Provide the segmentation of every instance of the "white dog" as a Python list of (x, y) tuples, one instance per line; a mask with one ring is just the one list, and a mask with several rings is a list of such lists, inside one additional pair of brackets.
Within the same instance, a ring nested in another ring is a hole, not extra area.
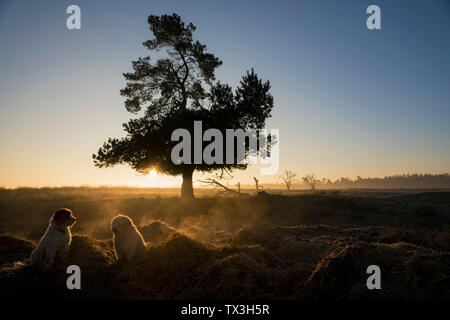
[(144, 251), (146, 246), (145, 242), (141, 234), (136, 227), (133, 222), (131, 218), (125, 215), (118, 215), (112, 219), (111, 226), (113, 234), (113, 241), (116, 258), (120, 261), (128, 262), (134, 259), (135, 255), (140, 253)]
[(48, 226), (38, 245), (31, 254), (30, 260), (30, 264), (41, 267), (45, 270), (60, 262), (62, 262), (67, 259), (71, 240), (71, 234), (70, 229), (75, 223), (76, 219), (73, 215), (70, 209), (64, 208), (57, 211), (51, 218)]

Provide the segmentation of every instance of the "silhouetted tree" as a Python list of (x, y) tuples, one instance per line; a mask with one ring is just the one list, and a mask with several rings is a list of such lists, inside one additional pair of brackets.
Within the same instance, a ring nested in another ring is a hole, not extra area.
[(258, 195), (259, 189), (259, 180), (255, 177), (253, 177), (255, 182), (256, 195), (257, 193)]
[[(165, 50), (167, 55), (152, 63), (149, 56), (132, 62), (133, 72), (124, 74), (127, 83), (125, 88), (121, 90), (121, 95), (126, 97), (125, 106), (130, 113), (137, 114), (145, 107), (144, 113), (140, 118), (132, 119), (123, 126), (127, 136), (120, 139), (108, 139), (93, 157), (95, 165), (99, 167), (107, 167), (119, 164), (126, 164), (139, 172), (146, 173), (153, 168), (164, 174), (171, 175), (182, 175), (183, 179), (181, 190), (181, 197), (193, 197), (192, 177), (195, 170), (206, 172), (217, 170), (245, 169), (247, 164), (229, 164), (194, 164), (192, 151), (192, 164), (174, 164), (171, 160), (171, 150), (178, 142), (171, 141), (172, 132), (176, 129), (183, 128), (189, 131), (193, 138), (193, 124), (195, 119), (203, 122), (203, 130), (215, 128), (223, 132), (228, 128), (237, 129), (262, 128), (270, 115), (273, 105), (273, 99), (269, 92), (270, 84), (259, 79), (253, 69), (244, 76), (234, 93), (230, 86), (215, 81), (215, 71), (222, 63), (217, 57), (206, 51), (206, 46), (193, 39), (192, 35), (196, 28), (191, 22), (187, 26), (177, 14), (159, 16), (149, 15), (148, 22), (155, 39), (144, 42), (144, 46), (151, 51)], [(248, 141), (245, 146), (246, 156), (249, 155)], [(226, 153), (225, 146), (223, 153), (225, 159)]]
[(309, 185), (314, 192), (316, 185), (320, 182), (314, 174), (309, 174), (302, 177), (303, 182)]
[(287, 190), (290, 191), (291, 187), (292, 184), (294, 180), (297, 175), (297, 173), (295, 173), (289, 170), (285, 170), (281, 178), (286, 186)]

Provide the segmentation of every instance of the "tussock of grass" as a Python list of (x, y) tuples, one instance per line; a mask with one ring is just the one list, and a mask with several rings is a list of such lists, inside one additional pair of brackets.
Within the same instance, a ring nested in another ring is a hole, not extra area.
[(146, 241), (152, 244), (160, 244), (166, 241), (169, 236), (176, 232), (173, 228), (166, 224), (158, 221), (153, 222), (148, 224), (144, 226), (139, 228), (139, 230), (143, 236)]
[(11, 263), (28, 258), (34, 249), (37, 244), (33, 241), (29, 240), (13, 235), (5, 234), (0, 236), (0, 265), (7, 262)]
[(249, 245), (264, 242), (264, 239), (260, 232), (258, 232), (255, 229), (248, 226), (244, 226), (246, 227), (243, 227), (237, 232), (233, 235), (232, 241), (233, 245), (238, 246)]
[[(322, 299), (421, 299), (435, 298), (440, 299), (449, 299), (450, 295), (448, 274), (450, 259), (450, 254), (438, 253), (430, 249), (421, 248), (414, 245), (404, 243), (388, 244), (360, 242), (336, 249), (319, 262), (305, 285), (305, 296), (309, 298)], [(382, 290), (368, 290), (366, 284), (367, 277), (366, 270), (369, 265), (377, 265), (381, 268)], [(432, 286), (437, 281), (441, 281), (447, 285), (437, 290)]]
[(407, 297), (414, 299), (444, 299), (448, 300), (450, 297), (450, 252), (444, 253), (416, 254), (405, 266), (406, 273), (404, 281), (404, 286), (409, 289), (406, 293)]

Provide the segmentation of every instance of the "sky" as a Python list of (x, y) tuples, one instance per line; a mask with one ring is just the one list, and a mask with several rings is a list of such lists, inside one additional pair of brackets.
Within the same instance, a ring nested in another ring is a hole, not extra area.
[[(372, 177), (408, 173), (449, 173), (450, 168), (450, 3), (445, 0), (424, 0), (368, 1), (360, 0), (327, 1), (321, 0), (299, 1), (138, 1), (90, 0), (0, 1), (0, 187), (87, 185), (178, 186), (182, 179), (177, 177), (139, 175), (124, 165), (103, 169), (94, 167), (92, 156), (108, 137), (123, 137), (122, 124), (134, 116), (125, 110), (124, 101), (118, 91), (126, 85), (122, 73), (131, 71), (131, 61), (152, 54), (141, 45), (152, 36), (146, 20), (150, 14), (179, 14), (185, 22), (193, 22), (197, 27), (194, 38), (207, 45), (208, 49), (224, 62), (216, 73), (216, 79), (236, 87), (247, 70), (254, 68), (260, 77), (271, 82), (274, 107), (266, 128), (280, 128), (280, 171), (291, 170), (301, 175), (311, 173), (332, 179), (357, 176)], [(279, 175), (261, 176), (259, 168), (255, 166), (243, 171), (236, 171), (227, 183), (251, 183), (255, 175), (263, 182), (280, 182)], [(81, 30), (68, 30), (66, 9), (71, 3), (81, 7)], [(366, 8), (373, 3), (381, 8), (381, 30), (368, 30)]]

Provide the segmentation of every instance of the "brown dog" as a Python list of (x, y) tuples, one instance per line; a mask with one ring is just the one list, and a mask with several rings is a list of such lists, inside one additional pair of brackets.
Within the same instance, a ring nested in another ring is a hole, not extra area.
[(76, 219), (73, 215), (70, 209), (63, 208), (59, 210), (53, 215), (49, 221), (49, 224), (37, 247), (32, 251), (29, 264), (41, 267), (45, 270), (51, 268), (56, 263), (65, 261), (68, 256), (71, 239), (71, 234), (70, 229), (75, 223)]

